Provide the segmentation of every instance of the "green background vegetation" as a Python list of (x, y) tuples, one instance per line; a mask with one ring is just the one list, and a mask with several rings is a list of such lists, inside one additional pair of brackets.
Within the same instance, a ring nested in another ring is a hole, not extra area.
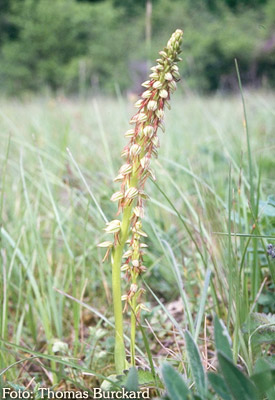
[[(0, 213), (1, 217), (1, 300), (0, 327), (1, 337), (0, 368), (4, 369), (23, 359), (2, 375), (2, 386), (7, 380), (23, 387), (35, 376), (32, 386), (50, 387), (56, 383), (62, 388), (62, 378), (74, 387), (94, 387), (102, 383), (102, 375), (107, 376), (114, 371), (113, 357), (114, 341), (110, 262), (102, 263), (103, 251), (96, 246), (107, 238), (103, 230), (105, 219), (113, 220), (117, 208), (109, 199), (118, 186), (112, 180), (121, 164), (120, 152), (126, 142), (122, 133), (128, 129), (128, 121), (134, 110), (124, 98), (101, 97), (87, 100), (66, 99), (61, 96), (57, 99), (6, 100), (0, 101), (1, 179)], [(250, 137), (250, 153), (242, 124), (243, 115), (240, 95), (203, 97), (179, 91), (172, 98), (171, 107), (166, 116), (166, 134), (160, 134), (161, 146), (158, 159), (152, 163), (161, 192), (149, 180), (146, 190), (151, 200), (147, 202), (143, 228), (148, 235), (145, 262), (148, 269), (144, 276), (145, 282), (155, 293), (156, 298), (148, 288), (144, 299), (151, 312), (143, 314), (142, 321), (156, 368), (166, 359), (183, 372), (187, 366), (185, 346), (182, 342), (183, 330), (196, 328), (195, 338), (205, 361), (205, 369), (215, 365), (211, 317), (214, 312), (226, 323), (232, 339), (234, 360), (247, 373), (252, 374), (259, 359), (275, 367), (272, 345), (274, 341), (274, 315), (268, 320), (267, 313), (274, 313), (274, 260), (266, 257), (266, 245), (274, 242), (275, 225), (274, 178), (274, 94), (262, 92), (245, 93)], [(138, 331), (137, 344), (142, 367), (148, 366), (143, 339)], [(45, 369), (58, 372), (48, 376), (36, 359), (25, 361), (26, 353), (40, 356)], [(248, 155), (252, 157), (252, 179), (249, 175)], [(129, 337), (129, 321), (125, 315), (125, 334)], [(83, 301), (82, 305), (66, 297), (64, 293)], [(254, 190), (255, 206), (251, 207), (252, 186)], [(123, 293), (129, 287), (123, 278)], [(255, 311), (260, 322), (255, 325)], [(52, 354), (57, 362), (50, 362)], [(186, 317), (189, 309), (191, 321)], [(70, 148), (71, 157), (65, 149)], [(209, 283), (209, 269), (212, 273)]]
[(134, 82), (129, 70), (131, 63), (139, 60), (154, 60), (158, 49), (162, 47), (171, 33), (177, 27), (185, 30), (183, 50), (185, 58), (180, 70), (189, 88), (201, 91), (221, 89), (236, 89), (234, 58), (238, 60), (244, 83), (256, 86), (274, 86), (274, 69), (275, 57), (274, 52), (275, 8), (273, 0), (249, 0), (245, 1), (221, 0), (153, 0), (152, 27), (152, 42), (145, 44), (145, 0), (138, 1), (130, 0), (81, 1), (71, 0), (2, 0), (0, 6), (0, 82), (1, 92), (16, 95), (25, 91), (31, 92), (60, 91), (67, 93), (88, 93), (100, 90), (108, 91), (132, 89)]
[[(148, 344), (139, 330), (137, 337), (138, 365), (147, 370), (139, 370), (139, 383), (163, 390), (163, 378), (170, 399), (176, 400), (172, 389), (179, 388), (181, 400), (183, 385), (192, 386), (192, 392), (204, 399), (255, 399), (234, 393), (222, 395), (214, 394), (217, 375), (203, 374), (206, 370), (214, 372), (219, 358), (219, 376), (225, 378), (237, 368), (229, 367), (220, 351), (230, 356), (247, 377), (264, 371), (263, 383), (274, 376), (274, 310), (275, 261), (266, 254), (267, 243), (274, 244), (275, 226), (274, 137), (275, 109), (274, 82), (274, 1), (243, 1), (153, 0), (151, 44), (145, 37), (145, 1), (1, 0), (0, 5), (0, 366), (0, 386), (27, 387), (35, 392), (40, 387), (60, 389), (98, 387), (107, 376), (114, 373), (114, 323), (111, 293), (111, 267), (109, 262), (102, 263), (103, 252), (96, 245), (107, 238), (103, 231), (106, 220), (113, 220), (117, 210), (109, 198), (119, 187), (112, 181), (121, 164), (120, 152), (126, 142), (123, 135), (134, 112), (132, 105), (133, 96), (125, 96), (135, 85), (131, 67), (142, 60), (148, 67), (176, 27), (185, 29), (181, 67), (182, 79), (165, 118), (166, 134), (160, 134), (161, 146), (158, 159), (151, 163), (158, 182), (149, 181), (145, 191), (149, 194), (144, 221), (148, 247), (144, 260), (148, 271), (144, 274), (145, 302), (152, 312), (142, 314), (141, 322)], [(239, 62), (243, 83), (247, 86), (244, 95), (247, 113), (247, 132), (234, 61), (235, 56)], [(227, 327), (231, 339), (226, 343), (223, 328), (213, 321), (214, 313)], [(274, 388), (269, 392), (255, 398), (274, 400)], [(190, 331), (200, 355), (186, 336), (185, 329)], [(243, 385), (232, 384), (232, 375), (227, 386), (241, 390)], [(125, 315), (125, 334), (129, 339), (129, 321)], [(127, 291), (128, 283), (123, 279), (123, 291)], [(154, 367), (158, 378), (152, 381)], [(177, 368), (183, 379), (172, 368)]]

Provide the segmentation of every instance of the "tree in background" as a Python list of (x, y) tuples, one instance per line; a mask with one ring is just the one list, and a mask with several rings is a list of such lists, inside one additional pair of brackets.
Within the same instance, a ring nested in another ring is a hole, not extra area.
[(183, 50), (185, 55), (181, 73), (187, 85), (193, 89), (205, 91), (221, 89), (234, 89), (236, 81), (234, 58), (238, 58), (244, 83), (274, 86), (274, 45), (275, 41), (274, 2), (270, 0), (178, 0), (151, 0), (153, 8), (152, 17), (152, 35), (146, 39), (146, 28), (145, 12), (147, 0), (55, 0), (1, 0), (0, 5), (0, 89), (10, 94), (17, 94), (26, 91), (42, 92), (46, 87), (55, 92), (60, 90), (70, 93), (94, 90), (113, 91), (116, 84), (124, 91), (133, 84), (129, 76), (129, 66), (156, 57), (156, 49), (161, 47), (170, 33), (177, 27), (184, 29), (184, 39)]
[[(121, 65), (127, 53), (127, 47), (118, 46), (121, 34), (119, 27), (119, 14), (110, 3), (106, 2), (91, 5), (70, 0), (27, 0), (20, 2), (13, 2), (8, 21), (18, 29), (16, 40), (7, 40), (2, 44), (0, 71), (1, 87), (12, 93), (16, 93), (21, 90), (30, 90), (39, 91), (45, 87), (48, 87), (55, 91), (60, 88), (64, 88), (69, 91), (76, 91), (79, 83), (79, 70), (86, 69), (85, 75), (87, 80), (94, 79), (107, 84), (112, 78), (117, 79), (118, 69), (125, 71), (125, 65)], [(125, 43), (129, 41), (125, 38)]]
[(11, 3), (11, 0), (1, 0), (0, 5), (0, 45), (6, 41), (4, 40), (7, 40), (15, 38), (17, 33), (16, 25), (12, 24), (10, 20), (9, 19), (9, 15)]
[(37, 1), (28, 0), (19, 2), (12, 1), (8, 22), (17, 27), (17, 37), (13, 40), (8, 40), (2, 45), (0, 70), (1, 80), (1, 86), (6, 87), (9, 92), (16, 92), (21, 89), (40, 90), (43, 86), (47, 85), (53, 89), (64, 84), (66, 74), (64, 68), (69, 66), (72, 60), (78, 57), (86, 52), (88, 38), (90, 33), (90, 29), (86, 15), (89, 9), (76, 6), (75, 2), (71, 1), (58, 0), (54, 2), (49, 0)]
[[(263, 78), (273, 87), (275, 83), (272, 77), (274, 48), (267, 54), (265, 67), (261, 69), (259, 62), (262, 57), (261, 48), (272, 35), (274, 28), (268, 20), (266, 9), (273, 2), (268, 0), (263, 7), (260, 0), (257, 7), (242, 8), (238, 11), (227, 6), (227, 1), (205, 2), (198, 0), (182, 2), (178, 0), (160, 0), (158, 7), (153, 12), (153, 33), (162, 40), (162, 30), (169, 29), (183, 22), (184, 32), (184, 43), (185, 61), (183, 75), (191, 88), (203, 90), (234, 89), (237, 85), (234, 58), (238, 59), (244, 83), (258, 85), (262, 84)], [(215, 10), (211, 8), (216, 3)], [(256, 2), (251, 0), (251, 4)]]

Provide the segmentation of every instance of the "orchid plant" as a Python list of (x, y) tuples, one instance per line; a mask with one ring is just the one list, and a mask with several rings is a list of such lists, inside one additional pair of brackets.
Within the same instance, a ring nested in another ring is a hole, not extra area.
[[(112, 194), (111, 201), (118, 202), (118, 214), (122, 214), (122, 219), (115, 219), (108, 223), (105, 229), (106, 232), (113, 235), (113, 240), (101, 243), (97, 246), (107, 248), (104, 260), (111, 254), (112, 272), (112, 286), (115, 322), (115, 362), (117, 375), (121, 373), (127, 366), (123, 332), (123, 313), (130, 309), (131, 315), (131, 365), (135, 365), (135, 350), (136, 320), (139, 316), (141, 310), (147, 310), (146, 306), (140, 300), (145, 290), (139, 285), (139, 277), (146, 269), (143, 263), (143, 257), (144, 251), (147, 246), (143, 241), (147, 236), (142, 227), (142, 219), (144, 215), (144, 202), (148, 197), (143, 189), (148, 178), (156, 179), (150, 167), (152, 157), (157, 155), (160, 142), (157, 134), (159, 126), (164, 132), (163, 118), (165, 106), (169, 108), (170, 95), (175, 91), (177, 82), (180, 78), (177, 62), (181, 60), (179, 56), (183, 32), (177, 29), (172, 35), (163, 51), (159, 51), (160, 57), (157, 61), (157, 65), (151, 68), (150, 79), (141, 84), (145, 89), (140, 98), (134, 105), (138, 110), (129, 123), (134, 126), (125, 133), (125, 137), (129, 139), (129, 143), (124, 148), (121, 154), (125, 161), (114, 180), (121, 183), (120, 190)], [(121, 274), (123, 270), (130, 285), (127, 293), (122, 295), (121, 286)]]

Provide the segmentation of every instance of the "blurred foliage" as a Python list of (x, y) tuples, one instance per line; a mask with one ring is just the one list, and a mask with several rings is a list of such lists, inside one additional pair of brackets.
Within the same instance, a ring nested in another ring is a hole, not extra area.
[(61, 90), (70, 93), (103, 90), (112, 91), (117, 84), (122, 91), (133, 87), (135, 83), (129, 72), (133, 62), (144, 62), (156, 59), (156, 49), (162, 48), (172, 31), (179, 27), (185, 31), (183, 50), (182, 74), (188, 86), (195, 90), (205, 91), (221, 89), (234, 89), (236, 85), (234, 58), (238, 59), (244, 83), (256, 86), (274, 86), (275, 44), (275, 3), (271, 0), (206, 0), (152, 0), (153, 9), (152, 18), (152, 38), (150, 51), (145, 44), (145, 16), (146, 0), (126, 0), (122, 2), (117, 0), (2, 0), (0, 4), (0, 84), (3, 91), (9, 94), (18, 94), (26, 91)]

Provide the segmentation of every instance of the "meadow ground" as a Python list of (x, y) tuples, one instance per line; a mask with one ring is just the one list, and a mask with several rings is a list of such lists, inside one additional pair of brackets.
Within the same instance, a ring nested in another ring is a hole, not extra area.
[[(98, 98), (86, 100), (62, 99), (0, 100), (1, 218), (1, 343), (0, 369), (7, 369), (1, 376), (2, 381), (24, 386), (46, 385), (73, 386), (98, 385), (102, 377), (114, 372), (113, 357), (114, 339), (111, 292), (111, 269), (109, 261), (102, 264), (103, 251), (95, 246), (107, 238), (103, 231), (106, 221), (115, 218), (116, 206), (108, 200), (119, 185), (112, 182), (121, 163), (120, 153), (126, 142), (123, 134), (129, 127), (128, 122), (135, 109), (123, 98)], [(147, 243), (149, 247), (145, 259), (147, 270), (144, 279), (147, 285), (146, 304), (152, 311), (144, 314), (143, 324), (156, 367), (167, 358), (183, 372), (186, 368), (186, 358), (181, 331), (187, 327), (200, 347), (205, 368), (214, 368), (212, 315), (216, 313), (226, 323), (232, 338), (234, 359), (249, 374), (259, 356), (270, 356), (271, 345), (247, 339), (247, 320), (252, 312), (274, 313), (274, 261), (266, 256), (266, 245), (275, 241), (275, 156), (275, 96), (273, 92), (245, 92), (250, 146), (249, 150), (243, 119), (241, 96), (219, 94), (205, 98), (191, 93), (176, 93), (165, 119), (166, 132), (162, 134), (159, 158), (153, 162), (157, 185), (148, 181), (147, 191), (151, 199), (147, 204), (144, 228), (148, 235)], [(137, 364), (143, 367), (148, 366), (145, 344), (139, 331), (137, 342)], [(64, 295), (72, 296), (85, 304), (81, 304)], [(125, 323), (125, 335), (130, 333)]]

